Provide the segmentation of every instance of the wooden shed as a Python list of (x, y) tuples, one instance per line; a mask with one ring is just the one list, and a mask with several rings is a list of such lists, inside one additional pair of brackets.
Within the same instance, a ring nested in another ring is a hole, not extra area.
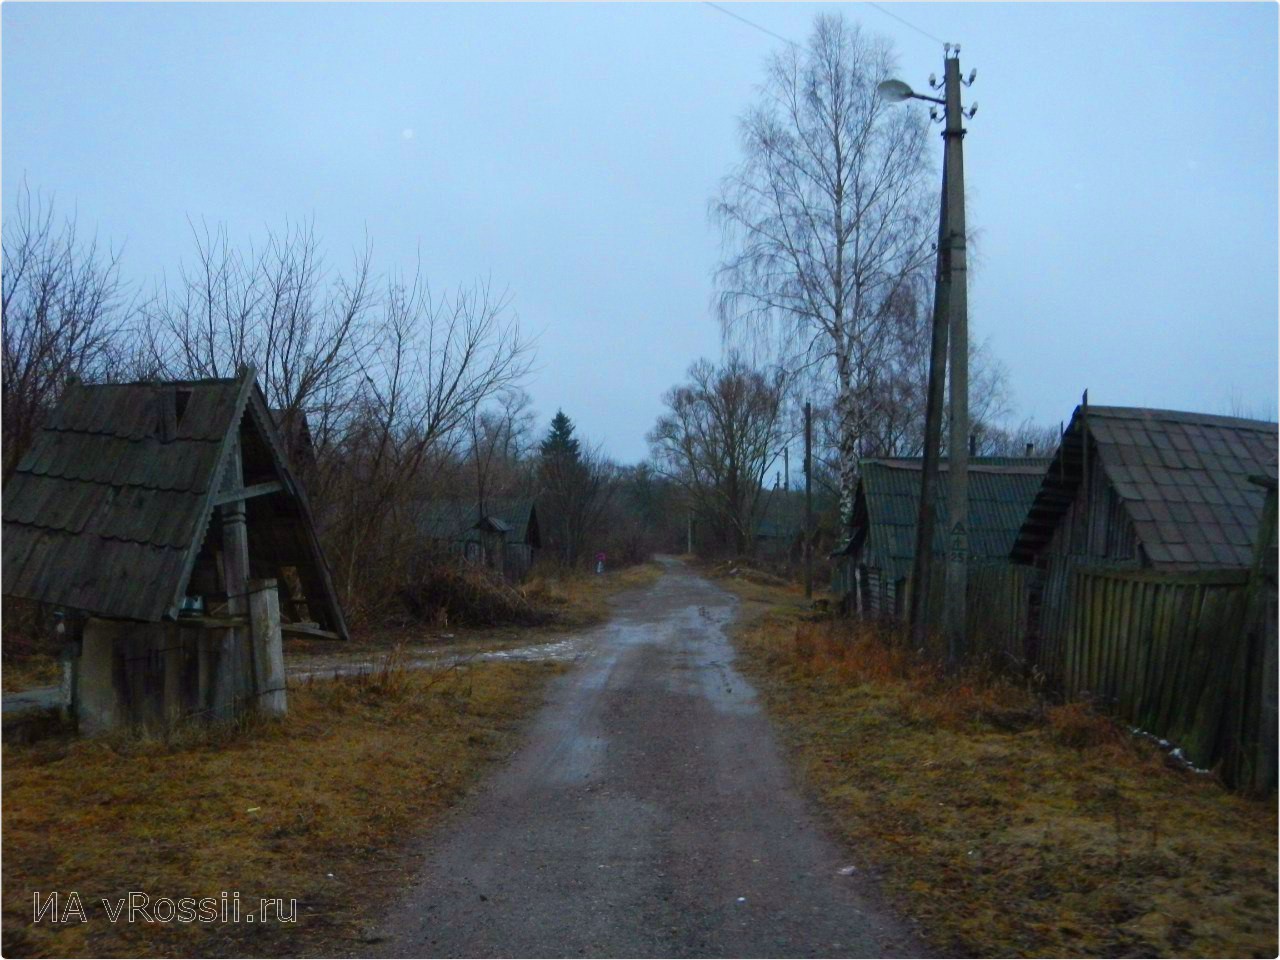
[[(905, 612), (906, 586), (912, 573), (920, 497), (922, 460), (916, 458), (863, 460), (855, 496), (850, 541), (836, 556), (835, 589), (849, 609), (866, 616), (902, 616)], [(1010, 550), (1039, 486), (1049, 460), (1038, 458), (973, 457), (969, 462), (969, 543), (973, 563), (1007, 565)], [(948, 462), (941, 460), (933, 554), (940, 559), (945, 556), (945, 531), (947, 527)]]
[(805, 499), (803, 491), (788, 490), (776, 488), (761, 494), (759, 515), (754, 528), (754, 548), (757, 556), (774, 561), (802, 562), (803, 557), (805, 522)]
[(1044, 571), (1037, 618), (1041, 631), (1059, 632), (1066, 612), (1065, 593), (1070, 570), (1082, 566), (1136, 568), (1172, 573), (1248, 568), (1252, 563), (1265, 497), (1264, 488), (1250, 481), (1251, 476), (1267, 474), (1277, 455), (1277, 423), (1187, 412), (1081, 404), (1077, 407), (1012, 546), (1012, 560)]
[(1175, 743), (1196, 766), (1219, 768), (1229, 783), (1267, 790), (1275, 784), (1276, 669), (1275, 627), (1258, 627), (1274, 610), (1274, 506), (1277, 423), (1178, 411), (1081, 405), (1075, 412), (1011, 551), (1013, 561), (1032, 566), (1028, 644), (1040, 669), (1066, 693), (1108, 705), (1133, 726)]
[(68, 705), (86, 731), (139, 722), (172, 721), (187, 716), (226, 718), (249, 708), (285, 709), (281, 625), (346, 639), (347, 629), (305, 498), (252, 368), (231, 379), (99, 385), (69, 384), (61, 402), (3, 490), (3, 593), (65, 610), (72, 643), (67, 690)]

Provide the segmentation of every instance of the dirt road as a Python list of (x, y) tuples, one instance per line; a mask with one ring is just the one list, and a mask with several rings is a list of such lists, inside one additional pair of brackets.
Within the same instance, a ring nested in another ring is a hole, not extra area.
[(732, 667), (733, 651), (723, 631), (735, 611), (736, 598), (670, 560), (666, 574), (652, 586), (621, 595), (612, 621), (593, 631), (580, 662), (551, 686), (547, 703), (533, 721), (526, 744), (455, 817), (441, 825), (426, 849), (426, 861), (416, 882), (395, 899), (370, 953), (407, 956), (890, 956), (920, 953), (920, 946), (869, 897), (862, 878), (839, 871), (858, 858), (833, 843), (794, 785), (754, 691)]

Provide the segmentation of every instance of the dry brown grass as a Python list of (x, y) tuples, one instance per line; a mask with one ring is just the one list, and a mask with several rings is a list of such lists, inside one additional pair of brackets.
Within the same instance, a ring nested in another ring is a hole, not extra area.
[[(306, 952), (323, 939), (322, 953), (344, 952), (343, 942), (359, 937), (366, 909), (377, 909), (402, 884), (414, 861), (412, 839), (460, 797), (486, 763), (510, 752), (515, 722), (535, 701), (540, 682), (561, 668), (552, 664), (483, 662), (440, 674), (400, 670), (393, 661), (372, 675), (305, 685), (290, 692), (290, 714), (282, 721), (252, 723), (237, 731), (187, 731), (163, 737), (49, 741), (5, 750), (3, 778), (4, 956), (289, 955)], [(297, 924), (109, 924), (98, 898), (123, 896), (133, 889), (155, 896), (206, 897), (237, 890), (246, 904), (263, 897), (298, 898)], [(32, 924), (32, 891), (79, 891), (92, 921), (60, 927)]]
[(1251, 801), (1229, 793), (1213, 780), (1170, 764), (1159, 749), (1132, 736), (1083, 704), (1045, 706), (1027, 687), (998, 676), (976, 673), (952, 679), (871, 631), (856, 632), (847, 624), (802, 622), (794, 594), (778, 592), (772, 610), (739, 630), (742, 658), (790, 743), (803, 776), (860, 856), (858, 867), (880, 877), (890, 895), (940, 949), (959, 955), (1011, 956), (1276, 956), (1277, 946), (1277, 825), (1274, 802)]
[(616, 593), (649, 585), (661, 577), (662, 569), (657, 563), (651, 562), (612, 570), (601, 575), (583, 571), (544, 571), (536, 573), (523, 587), (524, 594), (534, 605), (551, 610), (558, 626), (579, 627), (593, 625), (607, 619), (609, 612), (608, 600)]
[(8, 658), (4, 661), (1, 676), (3, 693), (35, 687), (54, 685), (59, 684), (61, 677), (61, 665), (57, 657), (46, 653), (34, 653), (27, 655)]
[(33, 602), (12, 598), (4, 598), (3, 616), (0, 620), (0, 681), (4, 692), (54, 684), (59, 681), (61, 670), (57, 657), (60, 645), (53, 631), (53, 622), (47, 611)]

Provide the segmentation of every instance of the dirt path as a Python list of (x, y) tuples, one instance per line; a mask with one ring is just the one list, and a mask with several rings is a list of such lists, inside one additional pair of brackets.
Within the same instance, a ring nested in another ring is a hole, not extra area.
[(547, 703), (533, 721), (527, 743), (475, 798), (429, 840), (421, 874), (393, 903), (370, 951), (379, 956), (887, 956), (920, 954), (921, 946), (870, 898), (860, 878), (839, 873), (851, 857), (831, 840), (796, 790), (751, 686), (732, 668), (733, 651), (723, 631), (737, 604), (732, 596), (671, 560), (667, 572), (655, 585), (620, 595), (613, 620), (588, 634), (591, 641), (575, 668), (552, 684)]

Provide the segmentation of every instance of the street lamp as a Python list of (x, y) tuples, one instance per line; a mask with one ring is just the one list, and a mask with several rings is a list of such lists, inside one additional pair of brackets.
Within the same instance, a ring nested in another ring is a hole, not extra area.
[(945, 100), (915, 93), (909, 85), (902, 81), (894, 79), (889, 79), (880, 83), (877, 88), (877, 94), (883, 100), (890, 103), (897, 103), (913, 98), (945, 105)]
[(934, 500), (938, 482), (945, 370), (950, 353), (950, 415), (947, 552), (944, 617), (949, 662), (955, 666), (966, 654), (966, 608), (968, 545), (968, 358), (966, 262), (962, 120), (974, 114), (976, 105), (966, 112), (961, 104), (961, 86), (972, 84), (977, 72), (971, 73), (967, 84), (960, 78), (959, 45), (945, 44), (944, 49), (944, 80), (940, 86), (930, 77), (930, 88), (943, 87), (944, 98), (915, 93), (908, 84), (896, 79), (885, 80), (877, 86), (878, 97), (891, 104), (917, 98), (943, 106), (945, 145), (929, 381), (926, 409), (925, 439), (909, 619), (913, 647), (925, 645), (933, 549)]

